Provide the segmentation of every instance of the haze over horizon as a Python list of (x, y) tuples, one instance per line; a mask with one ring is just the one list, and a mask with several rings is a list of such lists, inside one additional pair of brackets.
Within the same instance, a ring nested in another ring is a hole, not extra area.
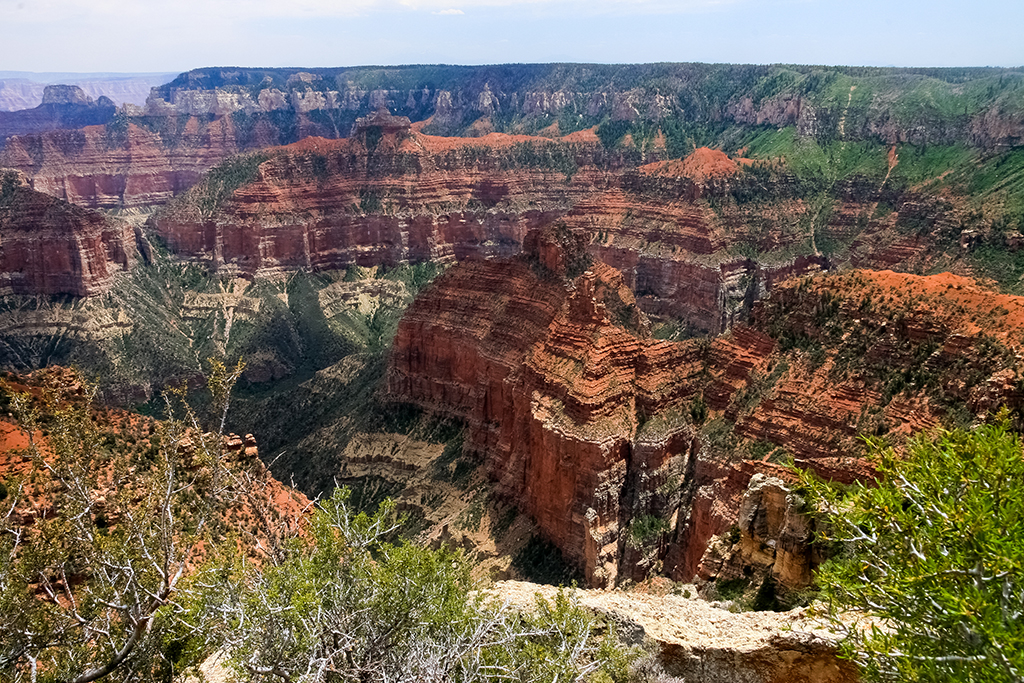
[(324, 0), (304, 0), (285, 4), (267, 0), (244, 3), (234, 0), (181, 0), (171, 14), (156, 0), (140, 0), (127, 6), (111, 0), (0, 0), (0, 22), (7, 29), (0, 50), (0, 70), (42, 72), (180, 72), (204, 66), (309, 67), (443, 63), (462, 64), (565, 62), (616, 63), (677, 62), (784, 63), (879, 66), (1019, 66), (1024, 64), (1024, 50), (1017, 34), (1024, 21), (1024, 4), (995, 0), (929, 2), (866, 0), (854, 8), (820, 0), (591, 0), (351, 0), (341, 3)]

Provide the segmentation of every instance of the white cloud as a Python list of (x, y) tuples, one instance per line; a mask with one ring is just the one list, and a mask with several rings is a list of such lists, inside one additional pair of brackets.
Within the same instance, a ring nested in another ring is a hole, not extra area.
[(466, 13), (459, 9), (454, 9), (450, 8), (444, 10), (431, 12), (432, 14), (439, 15), (463, 15)]

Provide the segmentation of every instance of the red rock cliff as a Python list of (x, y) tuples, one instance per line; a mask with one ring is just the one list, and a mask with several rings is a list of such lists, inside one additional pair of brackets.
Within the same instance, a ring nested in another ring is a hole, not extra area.
[(136, 257), (135, 235), (131, 226), (26, 187), (6, 182), (15, 176), (8, 171), (0, 201), (0, 294), (71, 294), (77, 296), (97, 295), (109, 288), (116, 272), (130, 268)]
[(0, 165), (20, 170), (29, 176), (34, 189), (89, 208), (130, 208), (164, 204), (193, 185), (203, 173), (238, 151), (233, 124), (229, 116), (208, 122), (193, 118), (172, 136), (159, 134), (126, 121), (119, 127), (112, 124), (13, 137), (0, 152)]
[[(268, 158), (235, 184), (226, 186), (227, 165), (168, 207), (152, 224), (176, 253), (204, 260), (220, 271), (256, 276), (298, 268), (340, 268), (354, 263), (365, 266), (411, 261), (503, 257), (520, 252), (527, 231), (557, 221), (587, 237), (591, 255), (619, 269), (647, 314), (684, 320), (697, 329), (717, 333), (733, 325), (757, 298), (784, 277), (828, 268), (831, 260), (815, 252), (804, 229), (809, 208), (784, 187), (767, 203), (738, 204), (729, 200), (713, 207), (707, 196), (729, 196), (731, 185), (755, 182), (723, 154), (700, 149), (677, 166), (694, 177), (624, 170), (615, 154), (604, 151), (593, 134), (555, 139), (494, 134), (468, 139), (425, 136), (414, 127), (344, 140), (308, 139), (290, 146), (264, 151)], [(869, 211), (870, 191), (833, 214), (835, 219), (821, 233), (859, 241), (858, 259), (870, 263), (876, 246), (887, 251), (893, 217), (851, 223), (850, 213)], [(711, 157), (710, 171), (697, 161)]]
[(727, 341), (709, 347), (697, 342), (675, 343), (650, 339), (646, 320), (618, 271), (599, 262), (571, 280), (547, 269), (541, 263), (562, 264), (564, 274), (574, 274), (564, 264), (574, 257), (553, 258), (554, 230), (527, 239), (532, 251), (514, 261), (467, 261), (445, 274), (414, 303), (398, 327), (388, 382), (393, 394), (467, 419), (470, 448), (483, 456), (499, 488), (534, 518), (543, 533), (584, 568), (594, 586), (615, 583), (634, 522), (653, 513), (676, 522), (685, 495), (679, 482), (695, 467), (699, 441), (687, 406), (708, 383), (726, 400), (773, 348), (771, 340), (750, 332), (745, 340), (755, 351), (732, 350)]
[[(946, 416), (950, 398), (980, 408), (1021, 401), (1016, 389), (1017, 359), (1006, 343), (965, 329), (958, 308), (906, 311), (892, 319), (893, 310), (866, 309), (862, 300), (894, 278), (916, 296), (939, 287), (928, 278), (863, 272), (832, 278), (788, 281), (758, 309), (755, 328), (740, 326), (715, 340), (653, 341), (620, 272), (597, 261), (572, 278), (583, 265), (571, 252), (573, 233), (550, 230), (528, 236), (528, 252), (514, 260), (467, 261), (443, 274), (410, 308), (399, 327), (388, 376), (393, 395), (468, 420), (468, 447), (481, 455), (500, 490), (534, 518), (542, 532), (585, 569), (588, 582), (597, 586), (660, 571), (678, 580), (743, 574), (720, 557), (744, 558), (743, 553), (720, 551), (718, 560), (704, 559), (710, 542), (737, 522), (743, 508), (751, 530), (760, 503), (746, 494), (754, 474), (790, 477), (777, 462), (786, 456), (826, 477), (848, 482), (872, 476), (857, 439), (860, 433), (888, 434), (897, 442), (907, 434), (937, 426)], [(795, 518), (755, 532), (786, 552), (770, 559), (786, 583), (805, 581), (818, 557), (801, 545), (810, 538), (806, 525)], [(985, 297), (967, 280), (940, 284), (962, 288), (962, 302)], [(935, 376), (906, 377), (920, 355), (933, 357), (920, 370)], [(1006, 297), (999, 307), (1020, 315), (1018, 297)]]

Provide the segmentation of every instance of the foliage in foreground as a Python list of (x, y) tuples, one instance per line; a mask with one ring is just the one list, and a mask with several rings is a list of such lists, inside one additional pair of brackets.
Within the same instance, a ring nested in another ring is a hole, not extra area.
[[(96, 390), (73, 372), (55, 371), (36, 397), (1, 385), (10, 395), (10, 407), (30, 442), (23, 454), (31, 459), (32, 469), (9, 485), (0, 515), (0, 678), (13, 681), (87, 683), (116, 675), (120, 680), (147, 680), (167, 672), (160, 644), (160, 615), (174, 608), (180, 586), (202, 543), (210, 541), (222, 527), (223, 508), (235, 494), (224, 461), (221, 433), (204, 433), (191, 409), (176, 406), (182, 394), (168, 395), (169, 419), (145, 432), (141, 418), (125, 421), (121, 433), (105, 426), (91, 403)], [(242, 371), (215, 363), (208, 381), (215, 405), (226, 411), (230, 389)]]
[[(401, 521), (392, 502), (386, 501), (374, 515), (352, 511), (344, 488), (322, 503), (301, 527), (239, 529), (228, 523), (231, 507), (259, 483), (240, 479), (224, 462), (221, 432), (204, 433), (195, 414), (183, 403), (184, 417), (151, 424), (148, 436), (107, 431), (90, 402), (95, 391), (74, 374), (57, 372), (57, 382), (34, 397), (13, 391), (8, 401), (32, 441), (27, 451), (34, 471), (5, 485), (0, 521), (0, 679), (17, 683), (88, 683), (92, 681), (175, 681), (216, 650), (241, 681), (300, 683), (358, 681), (626, 681), (637, 653), (620, 647), (611, 628), (603, 632), (592, 616), (563, 593), (525, 613), (484, 600), (471, 583), (468, 563), (459, 553), (394, 542)], [(212, 416), (223, 427), (231, 387), (242, 371), (215, 363), (208, 384), (213, 395)], [(24, 516), (30, 502), (40, 514)]]
[(218, 559), (194, 578), (191, 610), (185, 622), (201, 641), (198, 650), (220, 649), (241, 680), (266, 681), (564, 681), (581, 680), (593, 672), (603, 671), (613, 680), (624, 680), (630, 656), (616, 644), (612, 633), (601, 640), (594, 637), (595, 621), (563, 592), (550, 602), (539, 598), (534, 612), (522, 614), (486, 601), (482, 594), (473, 594), (468, 564), (460, 554), (444, 549), (434, 551), (411, 544), (388, 541), (399, 526), (393, 502), (386, 502), (374, 515), (356, 514), (347, 506), (349, 491), (339, 489), (316, 510), (305, 533), (286, 543), (280, 556), (259, 566), (237, 555), (234, 560)]
[[(821, 569), (818, 579), (837, 627), (845, 636), (845, 653), (859, 663), (867, 679), (882, 681), (1021, 681), (1024, 677), (1024, 566), (1024, 459), (1020, 436), (1012, 432), (1005, 413), (993, 425), (942, 432), (932, 438), (920, 436), (911, 442), (903, 458), (876, 439), (867, 443), (879, 466), (877, 487), (857, 484), (847, 490), (803, 476), (813, 501), (827, 519), (825, 542), (835, 543), (839, 554)], [(851, 626), (850, 615), (866, 616), (867, 621)]]

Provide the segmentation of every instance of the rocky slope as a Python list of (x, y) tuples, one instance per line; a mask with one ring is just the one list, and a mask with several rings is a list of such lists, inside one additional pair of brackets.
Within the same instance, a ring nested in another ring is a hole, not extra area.
[[(255, 437), (229, 434), (221, 438), (223, 463), (232, 482), (216, 524), (222, 538), (235, 537), (252, 556), (265, 556), (266, 550), (292, 533), (302, 523), (312, 504), (305, 496), (275, 479), (260, 459)], [(93, 406), (88, 420), (102, 446), (95, 453), (101, 463), (90, 485), (97, 510), (116, 525), (118, 504), (106, 505), (130, 486), (119, 472), (136, 454), (151, 445), (151, 438), (160, 431), (158, 421), (130, 412)], [(27, 528), (52, 515), (51, 472), (34, 464), (27, 435), (8, 412), (0, 420), (0, 481), (21, 483), (21, 497), (8, 499), (14, 527)], [(7, 408), (13, 393), (28, 394), (44, 425), (54, 419), (55, 406), (46, 402), (47, 391), (58, 385), (71, 389), (63, 394), (63, 401), (87, 401), (79, 373), (57, 366), (24, 375), (4, 374), (0, 379), (0, 404)], [(49, 432), (41, 431), (32, 436), (44, 460), (53, 456), (48, 443)], [(187, 456), (195, 446), (186, 438), (180, 446)], [(200, 546), (193, 561), (201, 562), (203, 550)]]
[[(137, 406), (158, 395), (166, 386), (192, 382), (203, 373), (209, 358), (245, 358), (247, 365), (241, 386), (261, 392), (285, 379), (306, 378), (354, 353), (378, 353), (390, 343), (399, 316), (418, 291), (441, 267), (432, 263), (386, 269), (353, 267), (335, 271), (289, 273), (286, 277), (257, 281), (212, 277), (200, 265), (171, 258), (166, 251), (126, 227), (125, 236), (144, 253), (129, 271), (112, 276), (99, 294), (84, 297), (42, 294), (36, 289), (24, 294), (8, 293), (0, 298), (0, 369), (25, 372), (52, 364), (73, 365), (100, 379), (103, 400), (118, 406)], [(35, 260), (45, 262), (46, 252), (39, 256), (37, 235), (28, 231), (23, 240)], [(47, 201), (80, 213), (101, 216), (40, 194)], [(104, 218), (104, 225), (124, 226), (119, 222)], [(236, 428), (241, 432), (252, 431), (253, 424)], [(15, 272), (14, 279), (24, 280), (24, 272)]]
[(69, 294), (80, 297), (92, 296), (107, 291), (111, 286), (116, 273), (130, 269), (137, 258), (135, 231), (129, 225), (26, 187), (24, 177), (13, 171), (0, 171), (0, 295), (48, 295)]
[[(468, 421), (466, 448), (483, 462), (501, 492), (535, 520), (542, 533), (584, 570), (591, 585), (610, 585), (654, 571), (685, 581), (697, 576), (749, 583), (769, 574), (786, 589), (806, 585), (817, 558), (808, 543), (813, 530), (786, 486), (791, 475), (777, 464), (786, 456), (826, 477), (844, 481), (871, 476), (871, 469), (859, 457), (858, 434), (887, 434), (894, 439), (962, 417), (959, 405), (982, 412), (997, 405), (1019, 405), (1019, 327), (1001, 337), (978, 332), (963, 317), (1008, 315), (1021, 304), (1015, 296), (988, 314), (976, 285), (952, 275), (925, 277), (859, 271), (843, 276), (788, 280), (757, 307), (753, 327), (738, 327), (717, 339), (670, 342), (650, 339), (648, 326), (618, 271), (597, 261), (587, 268), (582, 242), (551, 230), (530, 234), (527, 253), (513, 260), (466, 261), (444, 274), (410, 307), (398, 328), (387, 382), (392, 395)], [(923, 298), (959, 288), (965, 292), (947, 308), (915, 305)], [(714, 538), (735, 525), (739, 532), (729, 542)], [(884, 306), (872, 304), (885, 291)]]

